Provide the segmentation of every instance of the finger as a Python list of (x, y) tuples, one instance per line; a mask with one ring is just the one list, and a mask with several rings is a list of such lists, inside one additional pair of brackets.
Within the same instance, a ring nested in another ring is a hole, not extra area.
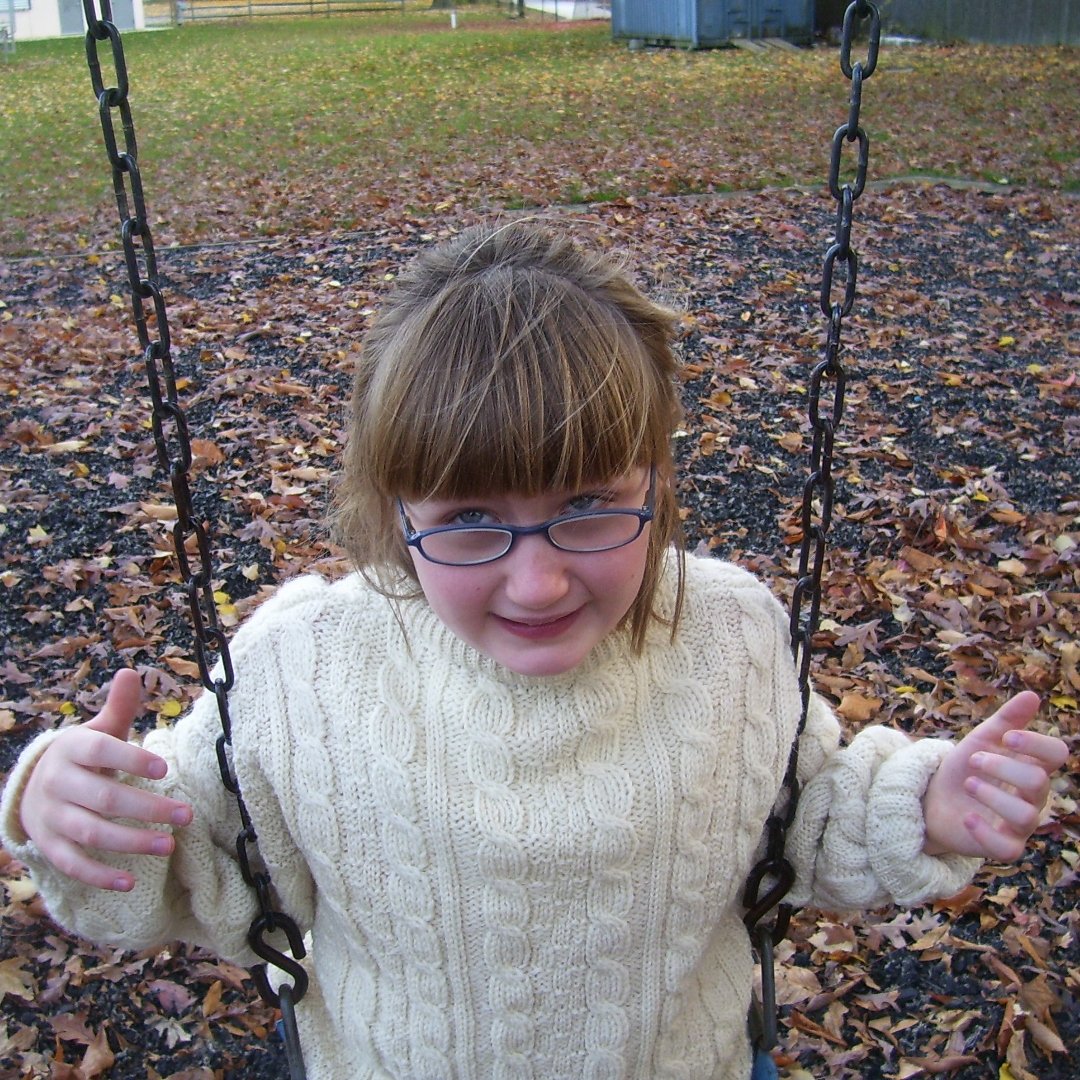
[(1020, 795), (1002, 788), (993, 783), (972, 776), (967, 778), (964, 785), (966, 791), (976, 800), (999, 817), (1001, 822), (1021, 838), (1029, 836), (1039, 824), (1041, 817), (1042, 803), (1037, 806)]
[(983, 723), (984, 730), (991, 732), (999, 739), (1003, 738), (1006, 732), (1026, 728), (1037, 715), (1040, 704), (1039, 696), (1031, 691), (1023, 691), (1012, 697)]
[(980, 852), (986, 858), (1002, 862), (1013, 862), (1021, 857), (1025, 849), (1025, 839), (1008, 832), (1003, 833), (978, 814), (972, 813), (964, 817), (964, 822)]
[(58, 814), (54, 823), (58, 836), (65, 841), (77, 843), (81, 847), (91, 847), (103, 852), (165, 856), (171, 855), (176, 845), (172, 835), (155, 830), (118, 824), (77, 806), (68, 806), (62, 814)]
[(980, 752), (972, 755), (971, 764), (983, 778), (994, 780), (1016, 789), (1031, 802), (1042, 802), (1045, 798), (1049, 784), (1049, 778), (1046, 770), (1039, 764), (1027, 759), (1019, 760), (1002, 755), (985, 752)]
[(131, 874), (108, 865), (90, 857), (77, 845), (60, 837), (54, 836), (39, 844), (42, 853), (57, 870), (68, 877), (95, 888), (124, 892), (129, 891), (134, 887), (134, 879)]
[(142, 686), (137, 672), (131, 669), (120, 669), (115, 674), (110, 684), (105, 705), (97, 715), (84, 725), (94, 730), (103, 731), (119, 739), (126, 741), (130, 733), (132, 724), (141, 711)]
[(1068, 758), (1068, 746), (1062, 739), (1027, 730), (1012, 730), (1003, 735), (1003, 743), (1011, 751), (1023, 755), (1028, 759), (1037, 762), (1050, 773), (1064, 765)]
[(72, 781), (66, 800), (106, 818), (121, 818), (143, 822), (186, 826), (192, 819), (192, 807), (187, 803), (138, 788), (96, 773), (85, 772)]
[(77, 740), (73, 732), (68, 755), (71, 761), (87, 768), (118, 771), (153, 780), (163, 779), (169, 769), (166, 761), (157, 755), (99, 729), (90, 729), (91, 721), (80, 729)]

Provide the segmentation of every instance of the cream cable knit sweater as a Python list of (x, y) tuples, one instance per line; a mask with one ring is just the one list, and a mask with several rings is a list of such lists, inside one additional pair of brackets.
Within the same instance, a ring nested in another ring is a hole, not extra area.
[[(421, 600), (401, 605), (408, 648), (390, 604), (355, 575), (331, 586), (310, 576), (286, 585), (235, 635), (237, 681), (231, 699), (236, 768), (283, 906), (312, 936), (312, 987), (298, 1011), (311, 1080), (583, 1080), (745, 1080), (750, 1066), (745, 1021), (753, 969), (738, 898), (784, 770), (799, 708), (784, 614), (762, 584), (731, 564), (690, 558), (684, 621), (674, 646), (659, 627), (639, 657), (618, 636), (604, 641), (572, 675), (548, 678), (515, 676), (451, 636)], [(214, 748), (219, 722), (208, 694), (176, 728), (149, 733), (145, 745), (171, 762), (163, 788), (197, 807), (170, 860), (128, 857), (138, 887), (126, 896), (74, 886), (41, 860), (18, 826), (17, 805), (26, 777), (51, 734), (30, 745), (10, 778), (0, 810), (5, 847), (29, 866), (56, 921), (89, 938), (138, 948), (182, 938), (243, 964), (254, 962), (244, 938), (256, 904), (235, 866), (236, 810), (218, 780)], [(872, 727), (839, 752), (837, 722), (816, 697), (800, 754), (806, 786), (790, 845), (799, 873), (793, 900), (840, 909), (919, 900), (956, 891), (971, 877), (976, 860), (922, 855), (921, 793), (947, 746)]]

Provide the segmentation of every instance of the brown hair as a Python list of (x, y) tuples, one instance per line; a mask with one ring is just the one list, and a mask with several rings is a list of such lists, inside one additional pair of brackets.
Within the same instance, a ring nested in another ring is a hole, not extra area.
[(681, 529), (675, 502), (670, 438), (681, 413), (671, 344), (676, 315), (646, 298), (617, 263), (535, 223), (520, 222), (470, 230), (418, 257), (400, 277), (364, 340), (354, 382), (349, 435), (334, 510), (335, 535), (357, 567), (388, 595), (401, 595), (401, 571), (415, 582), (414, 568), (401, 534), (394, 499), (456, 498), (484, 492), (533, 496), (553, 490), (574, 489), (649, 464), (657, 468), (656, 505), (643, 586), (627, 617), (635, 648), (640, 648), (651, 616), (665, 550), (676, 543), (680, 572), (672, 628), (681, 606), (683, 575)]

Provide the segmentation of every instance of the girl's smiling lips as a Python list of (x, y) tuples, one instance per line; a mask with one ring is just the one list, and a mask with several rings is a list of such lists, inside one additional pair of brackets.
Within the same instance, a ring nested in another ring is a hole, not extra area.
[(517, 636), (533, 640), (540, 640), (556, 637), (568, 630), (580, 613), (580, 609), (576, 609), (568, 614), (552, 619), (535, 622), (523, 622), (497, 615), (493, 616), (503, 628)]

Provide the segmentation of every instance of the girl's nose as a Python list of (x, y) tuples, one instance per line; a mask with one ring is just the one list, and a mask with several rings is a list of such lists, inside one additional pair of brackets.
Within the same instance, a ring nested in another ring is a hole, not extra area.
[(504, 564), (506, 573), (505, 594), (511, 602), (523, 609), (542, 611), (558, 603), (568, 593), (570, 586), (568, 560), (571, 556), (552, 545), (543, 533), (519, 538), (511, 551), (500, 561)]

